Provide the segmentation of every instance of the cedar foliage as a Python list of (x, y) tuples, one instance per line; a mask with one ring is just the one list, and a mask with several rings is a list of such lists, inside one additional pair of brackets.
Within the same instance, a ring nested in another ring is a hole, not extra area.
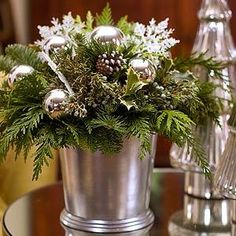
[[(156, 76), (153, 81), (149, 82), (141, 80), (139, 75), (128, 66), (128, 62), (136, 56), (135, 45), (121, 45), (117, 48), (112, 44), (99, 44), (96, 40), (89, 41), (81, 34), (73, 35), (73, 39), (76, 45), (73, 49), (69, 46), (64, 50), (59, 50), (52, 55), (57, 64), (58, 68), (67, 78), (75, 93), (69, 100), (68, 104), (76, 109), (57, 119), (50, 118), (44, 109), (43, 104), (44, 98), (48, 91), (58, 87), (63, 88), (53, 71), (38, 56), (38, 49), (20, 45), (13, 45), (6, 48), (6, 56), (0, 56), (0, 70), (8, 73), (12, 67), (18, 64), (25, 64), (34, 67), (34, 73), (16, 81), (12, 90), (6, 86), (0, 89), (0, 112), (2, 119), (0, 125), (0, 162), (4, 161), (6, 155), (11, 145), (16, 149), (16, 157), (23, 150), (26, 159), (32, 144), (36, 145), (37, 149), (34, 155), (33, 179), (38, 179), (44, 165), (48, 165), (52, 155), (51, 148), (55, 149), (67, 147), (79, 147), (85, 150), (95, 151), (99, 150), (108, 155), (112, 155), (120, 151), (124, 139), (133, 136), (140, 140), (140, 158), (145, 158), (151, 149), (150, 136), (155, 133), (165, 135), (178, 145), (182, 146), (186, 143), (191, 147), (197, 162), (209, 177), (210, 172), (204, 151), (195, 138), (192, 130), (194, 126), (201, 124), (208, 119), (217, 122), (221, 106), (219, 100), (214, 97), (215, 84), (208, 82), (201, 82), (188, 71), (196, 65), (204, 66), (208, 72), (212, 72), (221, 79), (220, 71), (223, 66), (211, 58), (207, 58), (203, 55), (193, 55), (188, 59), (180, 58), (172, 59), (165, 55), (159, 59), (159, 66), (156, 70)], [(108, 78), (96, 72), (94, 65), (98, 56), (112, 51), (117, 49), (126, 60), (127, 64), (122, 71)], [(90, 31), (95, 25), (114, 25), (109, 5), (107, 5), (100, 15), (94, 17), (89, 11), (86, 18), (86, 30)], [(132, 32), (132, 24), (128, 22), (126, 15), (118, 21), (117, 25), (127, 34)], [(81, 114), (81, 108), (86, 108), (86, 117), (79, 117), (74, 114)], [(77, 17), (77, 21), (82, 20)]]

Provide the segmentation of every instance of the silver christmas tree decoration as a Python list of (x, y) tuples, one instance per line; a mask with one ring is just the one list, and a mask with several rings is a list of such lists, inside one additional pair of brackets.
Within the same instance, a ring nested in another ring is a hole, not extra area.
[(139, 74), (141, 79), (146, 80), (154, 80), (155, 76), (156, 76), (156, 72), (154, 67), (151, 62), (145, 59), (137, 58), (130, 60), (130, 65), (133, 69), (133, 70)]
[(32, 74), (34, 70), (31, 66), (27, 65), (18, 65), (14, 67), (13, 67), (9, 73), (8, 76), (8, 83), (9, 87), (13, 88), (14, 82), (18, 80), (23, 78), (25, 76)]
[(228, 122), (229, 126), (229, 136), (223, 153), (214, 176), (214, 185), (217, 191), (218, 191), (223, 195), (228, 198), (235, 199), (236, 201), (236, 103), (233, 108), (232, 113)]
[(67, 41), (63, 36), (54, 35), (50, 37), (45, 41), (45, 42), (43, 46), (43, 50), (44, 50), (46, 54), (50, 54), (50, 52), (54, 51), (52, 50), (57, 50), (62, 48), (66, 45)]
[(229, 128), (229, 134), (225, 148), (220, 161), (217, 167), (214, 178), (214, 186), (216, 190), (217, 191), (221, 194), (227, 198), (232, 199), (231, 203), (232, 203), (231, 211), (232, 213), (232, 231), (231, 235), (234, 236), (236, 235), (236, 104), (234, 104), (230, 118), (228, 122)]
[[(179, 221), (181, 222), (180, 226), (185, 230), (189, 226), (193, 224), (192, 220), (195, 219), (194, 224), (203, 233), (209, 232), (216, 233), (211, 235), (230, 235), (230, 210), (229, 201), (222, 198), (220, 194), (214, 190), (213, 181), (205, 178), (200, 167), (196, 163), (194, 155), (188, 150), (187, 146), (180, 148), (173, 144), (170, 152), (171, 162), (173, 166), (180, 168), (186, 171), (185, 176), (185, 191), (186, 195), (185, 200), (189, 203), (184, 205), (184, 210), (173, 215), (171, 222), (172, 226), (176, 227), (180, 230), (177, 226)], [(226, 62), (230, 63), (220, 72), (224, 75), (224, 80), (218, 80), (214, 74), (208, 77), (204, 68), (200, 67), (194, 69), (193, 73), (204, 81), (210, 81), (220, 86), (214, 94), (219, 97), (224, 101), (232, 99), (232, 92), (228, 90), (230, 86), (234, 86), (235, 78), (235, 68), (233, 64), (235, 56), (234, 47), (229, 25), (229, 21), (231, 17), (231, 13), (226, 0), (203, 0), (198, 16), (200, 20), (200, 24), (199, 28), (192, 51), (197, 54), (205, 53), (206, 57), (214, 57), (220, 62)], [(225, 146), (229, 131), (227, 123), (230, 111), (230, 107), (228, 102), (224, 102), (224, 108), (219, 120), (222, 127), (208, 119), (205, 124), (196, 128), (195, 132), (206, 152), (207, 160), (213, 173), (218, 165)], [(190, 201), (195, 203), (195, 211), (191, 205)], [(174, 236), (179, 234), (170, 234)]]
[(46, 94), (44, 101), (44, 108), (48, 115), (52, 118), (57, 118), (65, 114), (65, 104), (67, 101), (69, 96), (68, 92), (62, 89), (55, 89)]
[(119, 45), (124, 36), (123, 32), (118, 28), (113, 26), (105, 25), (101, 26), (99, 26), (94, 29), (91, 34), (91, 36), (90, 36), (92, 40), (96, 40), (100, 42), (101, 43), (113, 43)]
[[(225, 101), (231, 99), (231, 94), (229, 91), (229, 86), (235, 85), (235, 68), (233, 64), (235, 56), (234, 47), (229, 25), (229, 21), (231, 17), (231, 13), (225, 0), (203, 0), (199, 13), (200, 25), (193, 48), (193, 53), (206, 53), (206, 56), (214, 57), (220, 62), (229, 62), (229, 65), (222, 69), (222, 73), (224, 76), (224, 81), (216, 79), (214, 75), (210, 77), (206, 77), (206, 72), (204, 68), (199, 67), (194, 70), (194, 73), (204, 80), (211, 81), (219, 86), (216, 92), (216, 96), (224, 99)], [(224, 109), (220, 118), (221, 128), (216, 124), (209, 120), (205, 126), (197, 127), (196, 132), (196, 136), (200, 138), (201, 143), (206, 151), (208, 160), (212, 171), (214, 171), (219, 161), (221, 155), (224, 149), (228, 133), (227, 119), (230, 111), (229, 105), (226, 101), (224, 104)], [(181, 149), (174, 145), (171, 150), (171, 162), (173, 166), (181, 168), (185, 170), (201, 172), (201, 171), (190, 152), (189, 154), (186, 147)]]

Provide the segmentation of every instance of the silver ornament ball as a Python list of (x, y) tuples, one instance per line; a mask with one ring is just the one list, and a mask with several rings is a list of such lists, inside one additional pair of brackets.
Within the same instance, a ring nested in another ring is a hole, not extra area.
[(123, 32), (118, 28), (113, 26), (103, 25), (105, 26), (99, 26), (95, 28), (92, 32), (90, 37), (91, 37), (92, 40), (96, 40), (102, 43), (113, 43), (119, 45), (124, 36)]
[(52, 118), (57, 118), (65, 114), (65, 102), (68, 100), (69, 94), (66, 90), (60, 89), (54, 89), (46, 94), (44, 101), (44, 108), (48, 115)]
[(44, 52), (48, 54), (54, 50), (60, 49), (61, 48), (65, 46), (67, 42), (67, 39), (66, 41), (65, 37), (57, 35), (54, 35), (50, 37), (44, 42), (43, 48)]
[(18, 65), (14, 67), (10, 70), (10, 71), (8, 75), (8, 83), (9, 87), (13, 88), (14, 82), (18, 80), (23, 78), (23, 77), (33, 73), (34, 70), (33, 67), (32, 67), (28, 65)]
[(149, 80), (153, 81), (155, 79), (156, 75), (156, 71), (152, 63), (148, 60), (139, 58), (134, 58), (136, 59), (132, 59), (129, 64), (133, 69), (135, 72), (139, 74), (141, 79), (145, 80)]

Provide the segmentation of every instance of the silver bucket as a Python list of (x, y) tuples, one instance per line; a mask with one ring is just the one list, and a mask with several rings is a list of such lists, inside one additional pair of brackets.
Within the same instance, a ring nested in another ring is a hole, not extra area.
[[(130, 232), (110, 233), (106, 235), (113, 236), (150, 236), (150, 233), (149, 233), (152, 226), (153, 225), (151, 225), (147, 227), (142, 229)], [(64, 225), (63, 227), (65, 231), (65, 236), (104, 236), (104, 233), (94, 233), (82, 231), (80, 231), (65, 227)]]
[(63, 181), (65, 208), (61, 214), (61, 222), (66, 226), (71, 228), (89, 232), (102, 233), (112, 233), (127, 232), (144, 228), (153, 223), (154, 217), (149, 208), (151, 176), (153, 167), (153, 160), (156, 150), (156, 136), (152, 136), (152, 153), (142, 160), (138, 158), (140, 144), (137, 139), (131, 138), (124, 141), (123, 147), (120, 153), (112, 157), (106, 156), (100, 152), (93, 153), (79, 149), (68, 148), (60, 150), (61, 165)]

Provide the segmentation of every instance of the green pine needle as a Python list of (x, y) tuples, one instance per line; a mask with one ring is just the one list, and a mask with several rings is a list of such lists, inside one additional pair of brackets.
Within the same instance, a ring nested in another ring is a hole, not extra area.
[(14, 62), (20, 65), (21, 64), (29, 65), (33, 67), (33, 68), (37, 70), (41, 70), (43, 66), (43, 64), (39, 57), (38, 56), (37, 52), (33, 49), (29, 47), (17, 44), (13, 44), (13, 45), (8, 46), (5, 50), (6, 55), (11, 58)]
[(128, 125), (129, 126), (128, 133), (135, 137), (139, 139), (140, 143), (139, 155), (140, 159), (142, 159), (146, 158), (149, 153), (150, 155), (151, 149), (151, 141), (150, 124), (149, 122), (146, 118), (140, 117), (138, 115), (134, 117), (130, 117)]
[(206, 153), (198, 139), (194, 137), (190, 136), (189, 136), (187, 140), (187, 145), (192, 148), (190, 148), (191, 150), (191, 155), (193, 156), (196, 163), (202, 170), (202, 171), (208, 179), (210, 179), (212, 178), (212, 174), (210, 168), (207, 158)]
[(104, 25), (114, 25), (114, 21), (113, 21), (111, 9), (109, 3), (107, 3), (105, 7), (102, 11), (100, 15), (98, 13), (96, 16), (96, 22), (97, 26)]
[(5, 71), (3, 72), (9, 73), (12, 68), (17, 64), (13, 59), (8, 56), (6, 56), (0, 55), (0, 71)]
[(122, 117), (117, 117), (110, 115), (97, 115), (97, 118), (95, 119), (93, 119), (87, 123), (87, 126), (90, 131), (96, 128), (102, 127), (113, 130), (122, 134), (123, 133), (124, 135), (126, 128), (125, 130), (125, 125), (123, 121), (122, 122)]
[[(25, 64), (31, 66), (35, 69), (33, 73), (16, 81), (11, 89), (7, 86), (0, 88), (0, 114), (1, 118), (0, 129), (0, 163), (4, 160), (9, 149), (13, 147), (16, 152), (16, 157), (23, 152), (26, 159), (33, 144), (37, 148), (34, 157), (33, 179), (38, 180), (44, 165), (48, 165), (52, 156), (52, 149), (57, 149), (69, 147), (73, 147), (91, 151), (100, 151), (107, 155), (113, 155), (121, 151), (125, 139), (134, 137), (138, 139), (140, 143), (139, 158), (144, 159), (151, 151), (151, 138), (154, 133), (165, 135), (180, 146), (187, 144), (190, 148), (193, 156), (206, 175), (210, 173), (205, 153), (198, 141), (193, 138), (195, 125), (199, 125), (210, 119), (216, 123), (222, 107), (221, 101), (214, 96), (216, 86), (209, 82), (199, 82), (190, 70), (196, 66), (204, 66), (207, 73), (222, 79), (221, 71), (225, 65), (219, 63), (212, 58), (206, 58), (206, 54), (194, 55), (186, 59), (180, 58), (172, 59), (165, 56), (142, 54), (143, 58), (152, 59), (156, 57), (159, 62), (153, 81), (144, 81), (139, 74), (129, 68), (129, 62), (136, 57), (140, 57), (140, 45), (130, 42), (119, 45), (99, 42), (87, 39), (87, 33), (92, 30), (94, 25), (115, 25), (112, 16), (109, 4), (107, 4), (100, 15), (93, 16), (91, 12), (87, 12), (86, 21), (82, 22), (79, 16), (75, 19), (75, 23), (85, 23), (85, 27), (80, 34), (70, 33), (72, 43), (67, 45), (64, 50), (55, 51), (50, 55), (60, 71), (68, 80), (75, 93), (65, 103), (65, 115), (55, 119), (50, 118), (44, 108), (43, 101), (48, 91), (57, 88), (66, 89), (47, 63), (42, 62), (38, 55), (37, 49), (15, 44), (6, 48), (6, 56), (0, 56), (0, 71), (9, 72), (13, 66)], [(99, 56), (104, 54), (107, 58), (102, 66), (107, 68), (114, 66), (112, 75), (104, 76), (102, 72), (98, 73), (96, 66)], [(124, 16), (118, 21), (117, 26), (126, 34), (132, 34), (133, 24), (128, 22), (128, 17)], [(108, 55), (115, 51), (119, 57), (113, 59)], [(119, 59), (121, 68), (115, 67), (115, 63), (119, 64)]]
[(91, 12), (89, 11), (88, 10), (86, 17), (86, 27), (88, 31), (92, 31), (93, 30), (93, 26), (94, 18)]
[(48, 159), (52, 159), (53, 157), (53, 155), (51, 149), (50, 144), (46, 142), (45, 142), (41, 144), (40, 145), (37, 149), (35, 154), (34, 159), (33, 175), (32, 180), (38, 180), (39, 177), (42, 172), (42, 170), (45, 165), (48, 166), (49, 166), (49, 162)]
[(133, 30), (133, 26), (132, 24), (128, 22), (128, 17), (127, 15), (122, 17), (121, 17), (119, 21), (117, 22), (117, 26), (123, 33), (127, 35), (130, 34), (131, 34), (132, 30)]
[(175, 69), (181, 72), (185, 72), (189, 70), (190, 68), (194, 68), (194, 66), (203, 66), (206, 70), (207, 74), (210, 75), (214, 74), (215, 77), (219, 79), (222, 79), (222, 72), (221, 74), (222, 69), (226, 66), (226, 64), (219, 62), (213, 58), (211, 57), (207, 57), (206, 55), (207, 51), (206, 53), (196, 54), (191, 55), (191, 57), (189, 58), (185, 58), (179, 57), (174, 59), (174, 63), (173, 65), (174, 69)]

